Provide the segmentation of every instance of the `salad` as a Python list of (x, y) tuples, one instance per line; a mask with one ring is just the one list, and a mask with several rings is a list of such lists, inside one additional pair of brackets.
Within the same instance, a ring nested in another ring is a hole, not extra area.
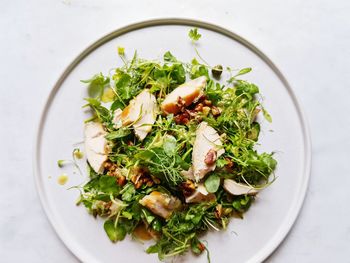
[[(89, 96), (85, 106), (92, 110), (93, 116), (85, 121), (84, 134), (85, 154), (87, 161), (89, 181), (78, 187), (81, 193), (77, 204), (82, 204), (95, 217), (105, 218), (104, 229), (111, 242), (123, 241), (127, 234), (138, 240), (154, 239), (154, 243), (145, 251), (149, 253), (157, 253), (160, 260), (190, 251), (197, 255), (207, 250), (209, 260), (209, 252), (203, 240), (206, 232), (211, 230), (218, 231), (224, 230), (233, 216), (243, 218), (243, 214), (249, 209), (259, 191), (269, 185), (274, 179), (274, 171), (277, 164), (272, 153), (259, 153), (255, 148), (259, 138), (260, 126), (257, 117), (260, 113), (269, 123), (272, 119), (263, 106), (259, 95), (259, 88), (241, 77), (250, 72), (251, 68), (236, 70), (219, 65), (212, 67), (201, 57), (196, 47), (196, 43), (201, 36), (195, 27), (188, 32), (197, 57), (188, 63), (180, 61), (169, 51), (164, 54), (162, 61), (140, 59), (135, 51), (132, 59), (128, 60), (122, 47), (117, 48), (124, 65), (114, 69), (108, 75), (98, 74), (83, 82), (87, 84)], [(75, 150), (73, 156), (82, 155), (79, 150)]]

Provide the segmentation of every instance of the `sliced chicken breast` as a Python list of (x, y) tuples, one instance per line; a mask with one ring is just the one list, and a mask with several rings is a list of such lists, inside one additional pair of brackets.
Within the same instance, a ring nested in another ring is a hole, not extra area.
[(203, 94), (203, 90), (206, 84), (207, 80), (205, 76), (202, 76), (187, 82), (175, 88), (172, 92), (168, 94), (162, 103), (161, 106), (162, 111), (167, 114), (171, 114), (171, 113), (175, 114), (180, 111), (180, 107), (178, 103), (179, 96), (184, 102), (186, 107), (197, 99)]
[(214, 194), (208, 192), (203, 184), (199, 184), (193, 194), (185, 198), (186, 203), (194, 203), (207, 202), (214, 201), (216, 198)]
[(220, 137), (216, 130), (210, 126), (209, 126), (207, 122), (201, 122), (197, 128), (196, 132), (196, 136), (193, 148), (192, 157), (193, 168), (193, 173), (194, 177), (197, 182), (203, 178), (207, 173), (214, 170), (216, 166), (216, 162), (217, 158), (223, 154), (224, 150), (222, 146), (222, 142)]
[(238, 183), (231, 179), (225, 179), (224, 182), (223, 186), (226, 191), (233, 195), (254, 195), (258, 193), (258, 190), (255, 189), (247, 185)]
[(121, 127), (122, 127), (122, 120), (121, 118), (122, 114), (122, 110), (118, 108), (114, 111), (113, 116), (112, 122), (113, 122), (115, 128), (118, 129)]
[(103, 173), (103, 163), (107, 160), (108, 156), (107, 151), (107, 141), (105, 138), (106, 133), (101, 123), (95, 122), (90, 122), (85, 125), (85, 141), (84, 139), (85, 145), (85, 150), (88, 162), (94, 171), (98, 173)]
[[(136, 136), (142, 141), (152, 129), (152, 125), (155, 123), (157, 115), (157, 104), (156, 99), (154, 95), (150, 93), (148, 89), (144, 89), (139, 95), (137, 95), (134, 99), (130, 101), (129, 105), (123, 110), (120, 116), (121, 121), (123, 126), (127, 126), (128, 125), (133, 124), (134, 131)], [(116, 121), (118, 121), (118, 116), (115, 115)]]
[(139, 202), (142, 205), (146, 207), (150, 210), (155, 214), (160, 216), (165, 219), (168, 219), (174, 211), (181, 207), (181, 201), (175, 197), (171, 196), (167, 194), (156, 191), (152, 191), (149, 195), (144, 196)]

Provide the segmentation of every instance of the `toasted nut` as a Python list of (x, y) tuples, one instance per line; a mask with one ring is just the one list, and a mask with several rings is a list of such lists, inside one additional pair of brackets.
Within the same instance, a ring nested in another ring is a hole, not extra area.
[(190, 196), (194, 192), (196, 188), (194, 182), (190, 180), (187, 180), (181, 184), (182, 191), (185, 197), (186, 196)]
[(194, 110), (198, 112), (198, 111), (202, 111), (203, 109), (203, 104), (202, 103), (198, 103), (194, 109)]
[(235, 165), (234, 164), (233, 161), (229, 158), (225, 158), (225, 159), (228, 163), (226, 166), (226, 167), (231, 168)]
[(207, 106), (212, 106), (212, 102), (210, 100), (206, 99), (205, 101), (204, 99), (204, 105)]
[(206, 106), (204, 106), (202, 110), (203, 115), (206, 116), (208, 115), (210, 111), (210, 107)]
[(119, 177), (118, 178), (118, 182), (117, 180), (118, 184), (118, 185), (123, 186), (125, 185), (126, 181), (126, 180), (125, 176), (121, 176)]
[(206, 155), (204, 162), (208, 165), (210, 165), (214, 164), (217, 158), (217, 153), (214, 149), (210, 149)]
[(184, 110), (186, 106), (186, 102), (182, 97), (178, 97), (177, 102), (178, 103), (176, 103), (180, 110), (181, 111), (183, 111)]
[(216, 117), (220, 115), (221, 114), (221, 110), (217, 107), (216, 106), (212, 106), (211, 111), (214, 117)]

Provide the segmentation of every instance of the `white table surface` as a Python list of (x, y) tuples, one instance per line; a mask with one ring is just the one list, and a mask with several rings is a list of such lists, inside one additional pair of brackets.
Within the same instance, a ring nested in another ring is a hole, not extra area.
[(132, 22), (153, 18), (178, 17), (200, 19), (226, 27), (248, 39), (268, 55), (282, 71), (290, 82), (302, 105), (308, 118), (313, 141), (313, 167), (308, 193), (298, 220), (287, 238), (266, 262), (350, 262), (350, 153), (350, 115), (350, 1), (305, 0), (225, 1), (218, 0), (184, 1), (145, 0), (141, 1), (75, 0), (44, 0), (20, 1), (2, 0), (0, 10), (0, 138), (1, 142), (0, 161), (0, 262), (78, 262), (56, 235), (47, 219), (39, 201), (34, 185), (32, 167), (33, 138), (40, 113), (47, 96), (58, 77), (75, 56), (94, 40), (119, 27)]

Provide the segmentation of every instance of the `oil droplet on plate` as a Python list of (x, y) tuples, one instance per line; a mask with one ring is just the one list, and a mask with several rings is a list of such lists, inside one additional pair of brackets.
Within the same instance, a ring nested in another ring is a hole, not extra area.
[(66, 174), (61, 174), (58, 178), (58, 184), (62, 185), (66, 184), (66, 183), (68, 180), (68, 175)]

